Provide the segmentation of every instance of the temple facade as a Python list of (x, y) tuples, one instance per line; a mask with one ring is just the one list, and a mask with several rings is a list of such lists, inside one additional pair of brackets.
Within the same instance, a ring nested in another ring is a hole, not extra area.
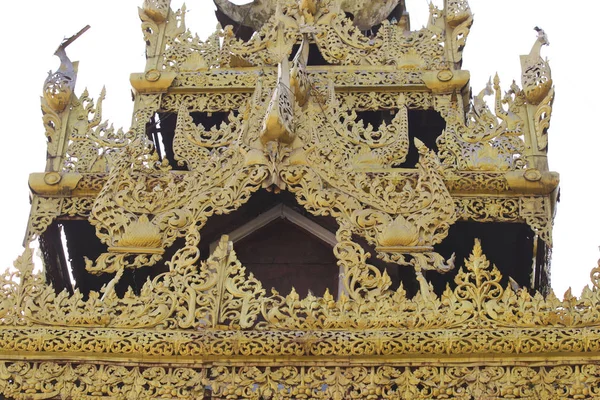
[[(130, 74), (134, 100), (131, 129), (115, 129), (102, 119), (103, 92), (95, 99), (75, 87), (78, 65), (68, 57), (67, 49), (87, 28), (62, 42), (55, 53), (62, 64), (45, 80), (41, 102), (47, 146), (46, 171), (30, 174), (31, 208), (22, 255), (0, 279), (0, 398), (19, 399), (515, 399), (600, 399), (600, 267), (591, 271), (591, 286), (578, 297), (557, 298), (550, 288), (549, 264), (559, 176), (548, 169), (547, 148), (554, 93), (550, 67), (540, 53), (549, 40), (541, 27), (532, 32), (530, 54), (520, 56), (522, 82), (502, 83), (496, 74), (482, 90), (471, 90), (469, 72), (462, 69), (462, 55), (474, 17), (466, 0), (445, 0), (442, 9), (430, 4), (428, 26), (412, 31), (404, 0), (256, 0), (246, 5), (214, 0), (219, 27), (206, 41), (186, 29), (186, 9), (173, 10), (169, 0), (145, 0), (138, 10), (146, 49), (144, 72)], [(34, 272), (32, 242), (39, 241), (44, 270)]]

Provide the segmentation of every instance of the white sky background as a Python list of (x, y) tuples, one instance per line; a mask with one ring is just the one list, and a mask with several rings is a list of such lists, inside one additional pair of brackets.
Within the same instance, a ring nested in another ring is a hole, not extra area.
[[(465, 50), (463, 68), (471, 71), (471, 82), (475, 95), (483, 88), (489, 77), (498, 71), (503, 90), (507, 90), (513, 78), (520, 84), (519, 54), (528, 54), (536, 37), (533, 26), (541, 26), (546, 32), (552, 45), (543, 48), (541, 55), (550, 59), (556, 96), (549, 134), (549, 160), (551, 169), (561, 174), (561, 197), (555, 222), (552, 268), (552, 286), (560, 297), (570, 285), (577, 295), (589, 281), (589, 273), (599, 259), (600, 229), (600, 211), (597, 207), (600, 189), (600, 138), (595, 77), (598, 57), (597, 28), (600, 2), (577, 0), (567, 2), (555, 0), (470, 0), (475, 19)], [(44, 171), (46, 144), (39, 99), (47, 72), (58, 68), (59, 62), (53, 53), (64, 37), (71, 36), (88, 23), (92, 28), (67, 48), (72, 61), (80, 60), (76, 91), (79, 96), (86, 86), (92, 97), (97, 98), (104, 84), (107, 89), (103, 117), (118, 126), (129, 127), (132, 109), (129, 79), (130, 72), (144, 72), (144, 47), (137, 10), (143, 0), (106, 0), (102, 1), (62, 0), (48, 1), (34, 0), (26, 3), (13, 1), (3, 3), (5, 19), (1, 25), (2, 59), (0, 70), (4, 88), (0, 97), (0, 115), (2, 123), (2, 153), (0, 167), (5, 174), (0, 213), (0, 270), (10, 266), (21, 250), (29, 209), (27, 179), (30, 172)], [(205, 39), (216, 25), (212, 0), (188, 0), (187, 27)], [(413, 31), (426, 23), (428, 8), (426, 0), (407, 0)], [(182, 1), (172, 0), (172, 9), (180, 8)], [(493, 106), (493, 99), (488, 97), (488, 103)]]

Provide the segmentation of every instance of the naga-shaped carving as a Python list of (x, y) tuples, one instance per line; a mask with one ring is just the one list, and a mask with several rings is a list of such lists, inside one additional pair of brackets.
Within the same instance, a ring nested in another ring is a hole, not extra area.
[(549, 45), (549, 41), (547, 36), (542, 28), (534, 27), (538, 34), (537, 38), (529, 54), (521, 56), (522, 82), (523, 89), (527, 100), (529, 104), (536, 105), (540, 103), (548, 94), (552, 86), (551, 71), (547, 60), (542, 59), (540, 55), (541, 47), (545, 45)]
[(130, 143), (133, 138), (133, 131), (125, 132), (121, 129), (115, 131), (113, 125), (109, 126), (107, 121), (102, 122), (102, 103), (106, 93), (104, 87), (95, 106), (86, 89), (79, 98), (73, 98), (66, 128), (69, 142), (66, 153), (64, 170), (78, 172), (105, 172), (116, 163), (114, 159), (119, 150)]
[(60, 59), (61, 63), (56, 72), (50, 71), (43, 85), (43, 96), (41, 99), (41, 106), (46, 137), (47, 137), (47, 163), (46, 170), (51, 171), (58, 171), (62, 169), (62, 163), (66, 145), (65, 123), (66, 115), (65, 110), (71, 101), (71, 99), (75, 86), (77, 72), (76, 65), (69, 58), (66, 53), (66, 47), (89, 29), (89, 24), (76, 34), (64, 40), (60, 45), (54, 54)]
[[(493, 88), (491, 80), (478, 95), (474, 97), (472, 106), (467, 115), (466, 123), (463, 123), (455, 104), (451, 106), (447, 113), (446, 120), (447, 125), (442, 134), (437, 140), (439, 154), (444, 166), (451, 169), (479, 171), (502, 171), (518, 169), (525, 167), (525, 161), (522, 156), (526, 146), (521, 137), (524, 133), (524, 121), (527, 117), (524, 105), (523, 95), (519, 88), (513, 83), (509, 92), (502, 98), (499, 78), (495, 76)], [(495, 93), (495, 115), (488, 107), (484, 98)], [(508, 110), (505, 110), (503, 104), (508, 104)]]

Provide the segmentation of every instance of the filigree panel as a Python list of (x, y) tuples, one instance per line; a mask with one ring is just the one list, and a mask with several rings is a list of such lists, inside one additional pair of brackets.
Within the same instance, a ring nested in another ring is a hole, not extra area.
[(335, 95), (338, 102), (357, 111), (372, 110), (382, 110), (397, 109), (404, 106), (410, 109), (415, 109), (426, 110), (432, 108), (433, 97), (431, 93), (423, 92), (402, 92), (372, 91), (370, 92), (336, 92)]
[[(444, 19), (436, 8), (431, 10), (437, 17), (431, 17), (427, 27), (411, 32), (406, 30), (405, 21), (391, 22), (384, 19), (378, 33), (367, 38), (355, 25), (341, 10), (349, 4), (338, 0), (331, 0), (309, 9), (292, 1), (284, 1), (269, 17), (262, 16), (263, 23), (255, 26), (256, 33), (246, 42), (236, 38), (232, 26), (218, 27), (216, 32), (204, 42), (191, 34), (185, 25), (185, 7), (175, 12), (169, 11), (167, 22), (158, 21), (145, 10), (139, 10), (149, 58), (162, 54), (162, 60), (157, 68), (180, 72), (206, 70), (212, 68), (246, 66), (274, 66), (281, 60), (283, 54), (290, 54), (293, 45), (300, 42), (303, 35), (309, 35), (311, 42), (315, 43), (327, 63), (337, 65), (394, 65), (402, 69), (442, 69), (447, 67), (447, 58), (444, 44), (446, 40)], [(458, 62), (468, 31), (468, 27), (452, 27), (455, 52), (448, 55)], [(156, 50), (159, 45), (163, 48), (160, 52)], [(164, 30), (164, 40), (159, 34)]]
[(523, 219), (520, 214), (520, 204), (521, 202), (519, 198), (497, 198), (495, 197), (469, 198), (460, 197), (455, 199), (458, 214), (460, 219), (467, 220), (471, 220), (479, 222), (515, 222)]
[[(585, 290), (580, 299), (568, 295), (562, 302), (551, 293), (546, 297), (530, 293), (525, 288), (515, 291), (510, 287), (501, 287), (501, 273), (486, 260), (477, 241), (465, 268), (455, 276), (455, 288), (448, 288), (439, 298), (426, 287), (414, 298), (408, 299), (402, 287), (389, 291), (390, 281), (387, 275), (366, 264), (367, 255), (360, 247), (349, 241), (348, 231), (340, 231), (335, 252), (345, 270), (343, 281), (347, 291), (335, 300), (328, 292), (321, 298), (309, 296), (301, 300), (293, 290), (288, 296), (275, 293), (267, 297), (259, 282), (245, 274), (225, 238), (207, 262), (199, 264), (199, 235), (194, 233), (169, 262), (170, 272), (162, 274), (144, 284), (139, 295), (129, 292), (121, 299), (107, 288), (103, 288), (103, 297), (92, 291), (86, 300), (77, 290), (73, 295), (63, 292), (56, 294), (52, 287), (44, 282), (43, 274), (33, 272), (30, 249), (16, 263), (17, 271), (3, 274), (2, 299), (2, 326), (34, 325), (109, 327), (213, 328), (223, 325), (275, 330), (280, 329), (405, 329), (407, 334), (414, 329), (483, 329), (520, 328), (519, 335), (546, 335), (545, 331), (529, 332), (529, 328), (555, 328), (547, 332), (557, 334), (557, 328), (600, 327), (600, 316), (595, 306), (600, 300), (600, 289), (594, 280), (594, 290)], [(260, 312), (265, 321), (256, 324)], [(484, 342), (486, 346), (494, 344), (495, 340)], [(492, 331), (478, 334), (494, 335)], [(476, 333), (462, 332), (462, 336)]]
[[(419, 71), (397, 71), (384, 66), (380, 69), (348, 71), (344, 69), (333, 69), (329, 68), (321, 70), (317, 67), (308, 66), (307, 72), (312, 85), (316, 88), (326, 88), (330, 80), (337, 87), (341, 88), (367, 85), (372, 86), (424, 85)], [(260, 78), (265, 86), (272, 86), (276, 79), (276, 67), (257, 70), (251, 68), (249, 71), (239, 70), (217, 69), (192, 73), (184, 72), (178, 74), (172, 85), (173, 88), (190, 89), (204, 89), (209, 88), (213, 90), (232, 89), (245, 89), (252, 91)]]
[(130, 143), (134, 136), (133, 131), (125, 132), (121, 129), (115, 130), (113, 126), (109, 126), (107, 121), (102, 122), (102, 103), (105, 97), (105, 90), (103, 89), (96, 105), (85, 90), (79, 98), (73, 97), (66, 129), (68, 142), (63, 170), (71, 172), (105, 172), (114, 166), (116, 154), (124, 147)]
[(28, 225), (26, 237), (26, 242), (30, 241), (42, 234), (53, 221), (62, 216), (75, 217), (73, 216), (88, 217), (95, 199), (92, 197), (46, 197), (34, 195), (32, 199), (32, 205), (28, 221)]
[(203, 398), (206, 372), (202, 369), (183, 367), (175, 368), (152, 366), (147, 367), (116, 365), (101, 365), (93, 363), (62, 363), (49, 361), (37, 362), (14, 361), (0, 363), (0, 393), (10, 398), (19, 399), (37, 398), (41, 399), (56, 398), (102, 398), (113, 399), (117, 398), (140, 399), (162, 398), (185, 399), (194, 399)]
[[(448, 168), (466, 171), (504, 171), (524, 168), (525, 164), (524, 154), (526, 147), (522, 138), (527, 115), (523, 100), (523, 94), (514, 83), (510, 90), (502, 99), (498, 76), (495, 76), (493, 90), (491, 82), (475, 97), (464, 123), (455, 102), (450, 108), (445, 110), (446, 127), (437, 140), (438, 152), (444, 166)], [(484, 99), (484, 97), (495, 93), (495, 114), (491, 112)], [(508, 104), (508, 111), (504, 108), (503, 104)]]
[(64, 398), (157, 398), (196, 399), (200, 398), (257, 399), (271, 398), (288, 399), (308, 398), (315, 399), (363, 399), (368, 398), (393, 399), (412, 399), (483, 398), (547, 399), (564, 398), (593, 399), (599, 395), (598, 384), (600, 373), (599, 365), (582, 363), (552, 366), (479, 366), (455, 364), (440, 366), (406, 366), (400, 365), (378, 366), (331, 366), (318, 364), (309, 366), (246, 366), (178, 367), (114, 365), (98, 365), (89, 363), (39, 362), (13, 361), (0, 364), (0, 373), (4, 378), (0, 384), (0, 394), (18, 399), (59, 397)]
[(184, 95), (178, 94), (168, 94), (163, 96), (160, 106), (161, 111), (177, 113), (183, 106), (190, 111), (213, 112), (235, 110), (242, 104), (246, 103), (249, 98), (251, 97), (252, 93), (229, 93), (223, 92), (221, 93), (200, 93), (192, 95), (188, 94)]

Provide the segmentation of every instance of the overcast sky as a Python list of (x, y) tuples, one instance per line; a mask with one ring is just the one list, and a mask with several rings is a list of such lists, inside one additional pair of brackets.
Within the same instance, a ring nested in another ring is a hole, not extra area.
[[(533, 27), (537, 25), (546, 31), (551, 45), (541, 51), (549, 58), (556, 90), (556, 96), (549, 136), (549, 160), (551, 170), (561, 173), (561, 197), (555, 222), (552, 270), (552, 286), (560, 297), (570, 285), (577, 294), (589, 280), (589, 271), (598, 264), (600, 239), (599, 180), (600, 139), (595, 102), (597, 55), (597, 19), (600, 3), (581, 0), (567, 2), (555, 0), (470, 0), (475, 19), (464, 54), (464, 69), (470, 69), (474, 93), (481, 90), (491, 75), (498, 71), (504, 91), (514, 78), (520, 83), (519, 55), (528, 53), (536, 37)], [(2, 226), (0, 230), (0, 269), (10, 266), (19, 253), (29, 210), (27, 179), (30, 172), (43, 172), (45, 164), (45, 141), (39, 99), (47, 72), (60, 64), (53, 54), (63, 37), (71, 36), (88, 23), (92, 28), (67, 49), (70, 59), (80, 61), (76, 92), (78, 96), (86, 86), (95, 99), (105, 84), (107, 89), (103, 118), (119, 126), (129, 128), (132, 108), (128, 73), (144, 71), (144, 49), (137, 10), (142, 1), (106, 0), (102, 1), (62, 0), (48, 1), (34, 0), (23, 9), (22, 2), (9, 1), (3, 4), (5, 20), (0, 27), (3, 55), (0, 67), (4, 89), (0, 101), (3, 130), (3, 154), (0, 163), (5, 176), (1, 210)], [(189, 28), (204, 38), (213, 31), (216, 24), (211, 0), (196, 0), (187, 2)], [(413, 29), (425, 24), (428, 8), (426, 0), (406, 0)], [(179, 8), (182, 2), (173, 0), (172, 7)]]

